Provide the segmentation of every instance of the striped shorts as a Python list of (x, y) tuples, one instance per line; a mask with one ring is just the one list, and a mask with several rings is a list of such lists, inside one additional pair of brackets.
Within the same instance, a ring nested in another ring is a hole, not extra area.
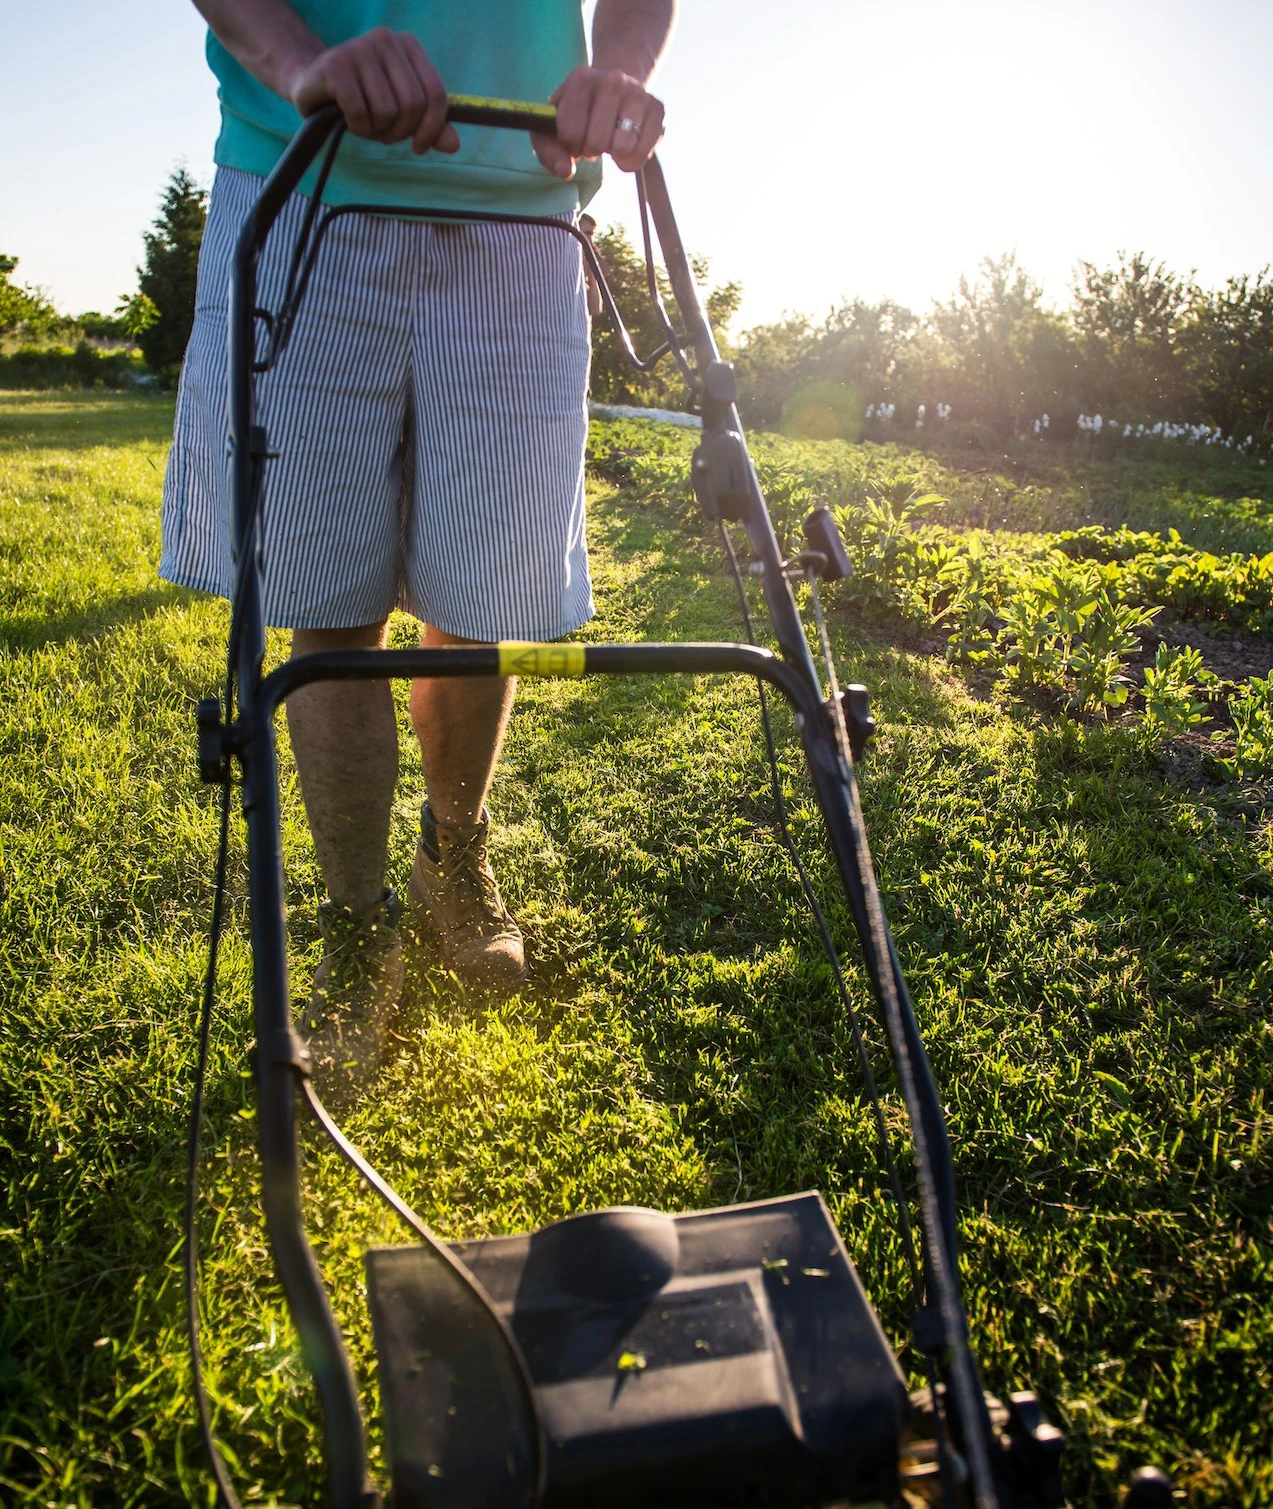
[[(583, 469), (590, 342), (579, 246), (562, 232), (516, 225), (425, 223), (352, 213), (334, 220), (326, 235), (288, 345), (274, 369), (257, 377), (256, 412), (278, 457), (267, 462), (263, 502), (263, 594), (266, 622), (283, 628), (338, 629), (378, 623), (396, 606), (451, 634), (477, 640), (551, 639), (577, 628), (593, 614), (586, 550)], [(263, 179), (222, 167), (215, 177), (200, 258), (194, 325), (180, 380), (174, 440), (164, 484), (161, 575), (172, 582), (228, 596), (232, 585), (227, 456), (227, 284), (232, 246)], [(276, 222), (259, 262), (258, 304), (276, 309), (288, 259), (307, 201), (294, 195)]]

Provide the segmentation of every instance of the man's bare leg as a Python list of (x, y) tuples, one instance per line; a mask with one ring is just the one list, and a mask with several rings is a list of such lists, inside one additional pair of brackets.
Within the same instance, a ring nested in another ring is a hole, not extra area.
[[(436, 819), (442, 824), (471, 825), (478, 821), (488, 792), (514, 698), (515, 678), (468, 677), (449, 679), (433, 678), (413, 681), (411, 692), (411, 716), (420, 744), (430, 806)], [(470, 646), (481, 642), (462, 638), (425, 624), (420, 640), (425, 647)]]
[[(304, 1027), (320, 1091), (333, 1109), (346, 1109), (363, 1094), (388, 1057), (391, 1019), (402, 991), (404, 968), (398, 927), (399, 903), (384, 887), (388, 832), (398, 766), (397, 726), (391, 688), (386, 680), (313, 683), (292, 694), (287, 703), (288, 722), (312, 836), (330, 899), (319, 907), (317, 921), (325, 944), (304, 1016)], [(346, 630), (293, 632), (293, 656), (321, 650), (375, 648), (384, 644), (384, 623)]]
[[(398, 768), (397, 726), (390, 685), (386, 680), (313, 683), (296, 691), (287, 700), (287, 719), (317, 858), (332, 902), (355, 913), (368, 912), (383, 896), (389, 825)], [(315, 651), (382, 647), (385, 639), (384, 622), (346, 630), (295, 630), (292, 645), (293, 656)]]
[[(496, 994), (507, 994), (517, 989), (525, 977), (524, 945), (520, 930), (504, 905), (487, 856), (488, 825), (482, 811), (514, 697), (515, 678), (419, 679), (412, 684), (411, 713), (420, 744), (429, 797), (421, 826), (409, 894), (419, 915), (427, 915), (444, 963), (464, 979)], [(476, 643), (426, 625), (421, 640), (428, 647)]]

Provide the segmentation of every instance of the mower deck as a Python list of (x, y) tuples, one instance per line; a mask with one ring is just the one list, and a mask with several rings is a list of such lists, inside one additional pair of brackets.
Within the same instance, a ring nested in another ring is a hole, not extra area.
[[(459, 1243), (450, 1247), (512, 1330), (529, 1370), (547, 1466), (543, 1503), (555, 1509), (641, 1504), (790, 1506), (896, 1500), (900, 1436), (907, 1411), (906, 1384), (820, 1195), (807, 1193), (739, 1206), (675, 1216), (624, 1207), (574, 1216), (528, 1235)], [(531, 1454), (535, 1424), (516, 1403), (512, 1374), (496, 1337), (483, 1336), (477, 1306), (457, 1333), (455, 1277), (424, 1245), (374, 1249), (366, 1260), (397, 1509), (522, 1506), (533, 1502)]]

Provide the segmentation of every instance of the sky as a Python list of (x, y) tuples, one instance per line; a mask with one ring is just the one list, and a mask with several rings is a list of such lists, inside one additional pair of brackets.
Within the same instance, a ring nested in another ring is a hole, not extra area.
[[(923, 311), (988, 256), (1014, 251), (1054, 304), (1064, 303), (1076, 260), (1110, 263), (1120, 249), (1143, 249), (1210, 285), (1273, 262), (1273, 0), (963, 0), (681, 0), (677, 34), (656, 85), (669, 110), (661, 156), (686, 245), (710, 259), (713, 279), (743, 283), (742, 328), (795, 310), (818, 317), (843, 298), (894, 299)], [(20, 257), (18, 280), (43, 287), (63, 311), (108, 310), (136, 285), (135, 269), (166, 178), (179, 162), (206, 184), (217, 125), (216, 90), (203, 58), (203, 22), (183, 0), (59, 0), (20, 7), (7, 4), (0, 64), (0, 251)], [(631, 182), (615, 169), (592, 208), (602, 223), (636, 224)]]

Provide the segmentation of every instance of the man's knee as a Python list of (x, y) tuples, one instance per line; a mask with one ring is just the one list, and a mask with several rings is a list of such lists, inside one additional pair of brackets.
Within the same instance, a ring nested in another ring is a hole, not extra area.
[(349, 628), (335, 629), (296, 629), (292, 631), (292, 642), (291, 653), (293, 657), (314, 652), (351, 649), (384, 648), (387, 636), (387, 620), (376, 623)]
[(455, 635), (428, 623), (423, 623), (421, 630), (421, 645), (427, 648), (455, 646), (479, 646), (488, 644), (493, 641), (477, 640)]

